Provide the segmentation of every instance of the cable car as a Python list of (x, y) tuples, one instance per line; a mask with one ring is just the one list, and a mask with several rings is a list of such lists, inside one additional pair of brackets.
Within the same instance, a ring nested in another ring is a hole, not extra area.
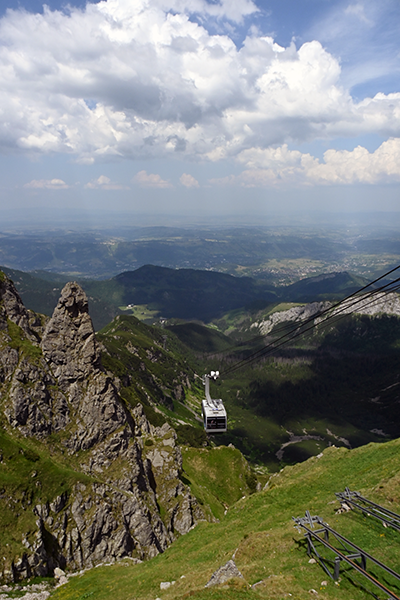
[(203, 376), (203, 383), (205, 386), (205, 399), (202, 400), (202, 413), (205, 431), (208, 433), (223, 433), (227, 431), (227, 416), (225, 408), (221, 399), (213, 399), (210, 397), (209, 386), (210, 378), (216, 380), (219, 375), (219, 371), (211, 371), (211, 373)]

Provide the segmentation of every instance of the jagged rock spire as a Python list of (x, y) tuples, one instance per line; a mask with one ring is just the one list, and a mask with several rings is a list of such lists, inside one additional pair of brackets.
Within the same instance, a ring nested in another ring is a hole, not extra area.
[(52, 316), (45, 329), (41, 345), (44, 356), (54, 371), (54, 375), (63, 381), (72, 382), (81, 379), (100, 367), (100, 352), (96, 343), (93, 325), (88, 312), (88, 301), (85, 293), (77, 283), (67, 283), (61, 292), (61, 296)]
[(77, 426), (69, 441), (74, 450), (88, 449), (127, 422), (127, 416), (121, 404), (114, 383), (101, 369), (100, 353), (91, 319), (88, 313), (88, 301), (85, 293), (76, 282), (66, 284), (61, 293), (60, 299), (44, 332), (41, 346), (43, 354), (53, 374), (72, 407), (72, 411), (75, 415)]

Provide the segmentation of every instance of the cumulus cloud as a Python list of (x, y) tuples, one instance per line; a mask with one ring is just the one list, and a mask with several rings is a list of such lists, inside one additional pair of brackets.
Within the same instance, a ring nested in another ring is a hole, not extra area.
[[(187, 14), (197, 14), (205, 17), (209, 16), (219, 19), (227, 19), (235, 23), (243, 23), (243, 18), (259, 11), (259, 10), (252, 0), (219, 0), (212, 2), (204, 0), (152, 0), (152, 4), (165, 11), (183, 12)], [(119, 0), (113, 0), (115, 3), (120, 4)]]
[(143, 171), (138, 172), (132, 180), (132, 182), (137, 184), (143, 187), (160, 188), (170, 188), (174, 186), (167, 180), (163, 180), (159, 174), (155, 174), (147, 173), (144, 169)]
[(107, 176), (101, 175), (100, 177), (85, 184), (84, 189), (92, 189), (113, 190), (123, 190), (130, 189), (129, 187), (116, 183), (112, 182)]
[(330, 149), (326, 151), (322, 162), (311, 155), (297, 150), (290, 150), (287, 145), (275, 148), (264, 149), (258, 148), (246, 150), (239, 154), (238, 161), (244, 165), (244, 170), (238, 175), (221, 178), (210, 179), (208, 184), (223, 186), (239, 185), (243, 187), (256, 187), (306, 185), (334, 185), (393, 183), (400, 182), (400, 139), (394, 138), (382, 143), (373, 153), (358, 145), (353, 151), (337, 150)]
[(60, 179), (55, 179), (47, 180), (41, 179), (43, 180), (33, 180), (28, 183), (24, 184), (23, 188), (34, 189), (49, 189), (54, 190), (69, 189), (70, 186)]
[(203, 0), (104, 0), (94, 4), (88, 3), (84, 9), (70, 8), (68, 12), (45, 10), (42, 15), (16, 10), (7, 12), (0, 22), (0, 147), (28, 153), (67, 153), (83, 164), (118, 158), (175, 157), (180, 156), (217, 161), (255, 147), (266, 148), (291, 142), (376, 132), (385, 136), (400, 136), (400, 93), (380, 94), (357, 103), (341, 85), (341, 69), (337, 60), (317, 41), (307, 42), (297, 49), (293, 43), (287, 49), (277, 45), (272, 38), (260, 35), (254, 28), (239, 49), (229, 35), (212, 35), (207, 29), (208, 20), (237, 23), (258, 10), (251, 0), (221, 0), (214, 2)]
[(197, 188), (199, 187), (199, 183), (192, 175), (184, 173), (185, 174), (182, 174), (180, 178), (180, 182), (184, 187), (189, 188)]

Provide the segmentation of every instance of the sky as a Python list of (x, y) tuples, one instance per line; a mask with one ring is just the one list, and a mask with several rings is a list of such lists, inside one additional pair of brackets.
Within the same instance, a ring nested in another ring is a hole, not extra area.
[(3, 0), (0, 11), (0, 214), (42, 215), (43, 210), (58, 211), (60, 215), (105, 212), (148, 214), (161, 219), (163, 215), (267, 215), (275, 211), (400, 211), (400, 0), (154, 0), (102, 0), (95, 2), (52, 0)]

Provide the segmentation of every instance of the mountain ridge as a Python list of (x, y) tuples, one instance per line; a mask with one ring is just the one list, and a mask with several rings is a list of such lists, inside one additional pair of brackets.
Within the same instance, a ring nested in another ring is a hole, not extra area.
[[(235, 309), (266, 305), (284, 301), (295, 302), (306, 302), (330, 299), (340, 299), (367, 284), (367, 280), (346, 272), (339, 273), (335, 272), (304, 279), (292, 285), (277, 287), (265, 281), (248, 277), (239, 277), (211, 270), (205, 271), (194, 269), (175, 269), (150, 265), (145, 265), (134, 271), (126, 271), (110, 279), (101, 281), (89, 280), (79, 280), (80, 284), (88, 296), (91, 308), (91, 314), (97, 331), (105, 326), (118, 314), (131, 314), (134, 305), (150, 307), (153, 321), (162, 318), (178, 318), (188, 320), (196, 319), (205, 322), (214, 320)], [(62, 287), (67, 281), (60, 278), (59, 283), (51, 281), (43, 281), (30, 274), (9, 269), (4, 269), (16, 282), (21, 290), (21, 295), (28, 306), (34, 311), (50, 315), (56, 304)], [(326, 282), (330, 285), (327, 291)]]

